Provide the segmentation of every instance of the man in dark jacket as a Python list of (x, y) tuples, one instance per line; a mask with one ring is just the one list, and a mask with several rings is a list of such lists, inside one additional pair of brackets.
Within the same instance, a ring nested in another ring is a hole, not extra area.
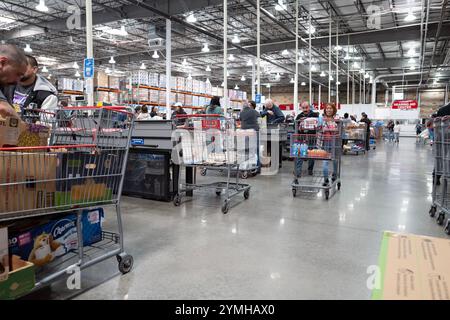
[(361, 115), (362, 115), (362, 117), (360, 121), (366, 123), (366, 150), (369, 151), (370, 149), (370, 131), (371, 121), (368, 117), (366, 113), (363, 112)]
[[(301, 120), (308, 118), (318, 118), (319, 114), (312, 111), (308, 102), (304, 101), (301, 105), (302, 112), (296, 116), (296, 125), (298, 125)], [(295, 177), (294, 184), (298, 184), (298, 180), (301, 176), (302, 170), (303, 160), (297, 157), (295, 167)], [(297, 134), (316, 134), (316, 130), (302, 130), (297, 126)], [(314, 160), (308, 160), (308, 171), (309, 175), (313, 175), (314, 165)]]
[(248, 103), (244, 103), (243, 109), (240, 113), (241, 129), (253, 129), (259, 132), (259, 128), (258, 119), (261, 117), (259, 113), (255, 110), (257, 104), (253, 101), (249, 101)]
[(267, 116), (267, 124), (269, 125), (276, 124), (284, 122), (285, 118), (284, 114), (278, 106), (274, 105), (273, 101), (271, 99), (267, 99), (265, 103), (265, 108), (261, 113), (261, 117)]
[(26, 55), (28, 66), (26, 73), (18, 83), (5, 88), (5, 94), (8, 100), (13, 106), (17, 112), (21, 112), (25, 109), (32, 108), (47, 110), (57, 110), (58, 105), (57, 92), (56, 88), (46, 79), (42, 76), (38, 74), (39, 68), (37, 60), (33, 57), (29, 55)]

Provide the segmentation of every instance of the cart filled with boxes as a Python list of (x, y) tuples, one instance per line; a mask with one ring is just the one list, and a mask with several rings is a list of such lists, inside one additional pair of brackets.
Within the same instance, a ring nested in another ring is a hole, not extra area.
[[(83, 107), (79, 108), (66, 108), (54, 113), (43, 111), (29, 111), (22, 115), (23, 122), (15, 118), (7, 118), (0, 127), (1, 133), (9, 132), (0, 139), (0, 230), (7, 230), (9, 243), (8, 256), (9, 265), (13, 267), (5, 277), (20, 278), (15, 272), (22, 272), (26, 280), (15, 289), (0, 280), (0, 298), (13, 299), (46, 285), (76, 269), (83, 269), (112, 257), (117, 257), (119, 270), (123, 273), (130, 272), (134, 259), (124, 251), (124, 245), (120, 201), (130, 136), (133, 124), (133, 115), (117, 107)], [(116, 231), (103, 230), (102, 223), (108, 207), (115, 211)]]

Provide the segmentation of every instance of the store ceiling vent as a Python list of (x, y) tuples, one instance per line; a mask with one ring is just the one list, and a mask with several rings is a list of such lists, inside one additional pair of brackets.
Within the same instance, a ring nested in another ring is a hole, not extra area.
[(151, 25), (149, 26), (148, 37), (148, 45), (151, 50), (159, 50), (164, 49), (165, 45), (165, 43), (164, 39), (158, 32), (155, 25)]

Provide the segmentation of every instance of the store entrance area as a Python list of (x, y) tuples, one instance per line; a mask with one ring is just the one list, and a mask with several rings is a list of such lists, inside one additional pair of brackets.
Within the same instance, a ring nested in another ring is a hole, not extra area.
[[(279, 174), (271, 177), (259, 176), (251, 178), (251, 201), (242, 201), (225, 216), (220, 209), (220, 200), (214, 194), (195, 192), (195, 201), (187, 201), (177, 208), (171, 203), (124, 197), (122, 201), (126, 250), (135, 257), (135, 267), (131, 273), (119, 277), (115, 263), (107, 261), (82, 271), (82, 290), (68, 290), (64, 282), (55, 283), (52, 288), (35, 293), (33, 298), (119, 299), (263, 299), (370, 299), (372, 291), (367, 288), (368, 268), (378, 263), (382, 234), (386, 230), (442, 237), (442, 227), (435, 224), (428, 214), (431, 202), (433, 158), (430, 146), (416, 143), (414, 138), (401, 138), (399, 144), (379, 143), (376, 151), (363, 156), (345, 156), (342, 160), (342, 192), (337, 192), (331, 202), (318, 195), (292, 197), (290, 184), (292, 179), (293, 162), (285, 162)], [(208, 173), (208, 180), (221, 173)], [(105, 222), (108, 227), (108, 213)]]

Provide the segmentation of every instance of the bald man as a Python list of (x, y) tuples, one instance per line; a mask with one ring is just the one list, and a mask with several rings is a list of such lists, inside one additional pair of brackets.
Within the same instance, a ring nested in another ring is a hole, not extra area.
[(265, 108), (261, 113), (261, 117), (267, 116), (267, 124), (272, 125), (270, 124), (274, 124), (281, 123), (285, 121), (285, 117), (283, 113), (278, 106), (274, 105), (273, 100), (269, 99), (265, 101)]
[(0, 116), (5, 117), (10, 116), (19, 117), (14, 109), (8, 101), (4, 93), (4, 88), (10, 85), (14, 85), (23, 77), (27, 70), (28, 64), (25, 54), (18, 48), (14, 45), (0, 44)]

